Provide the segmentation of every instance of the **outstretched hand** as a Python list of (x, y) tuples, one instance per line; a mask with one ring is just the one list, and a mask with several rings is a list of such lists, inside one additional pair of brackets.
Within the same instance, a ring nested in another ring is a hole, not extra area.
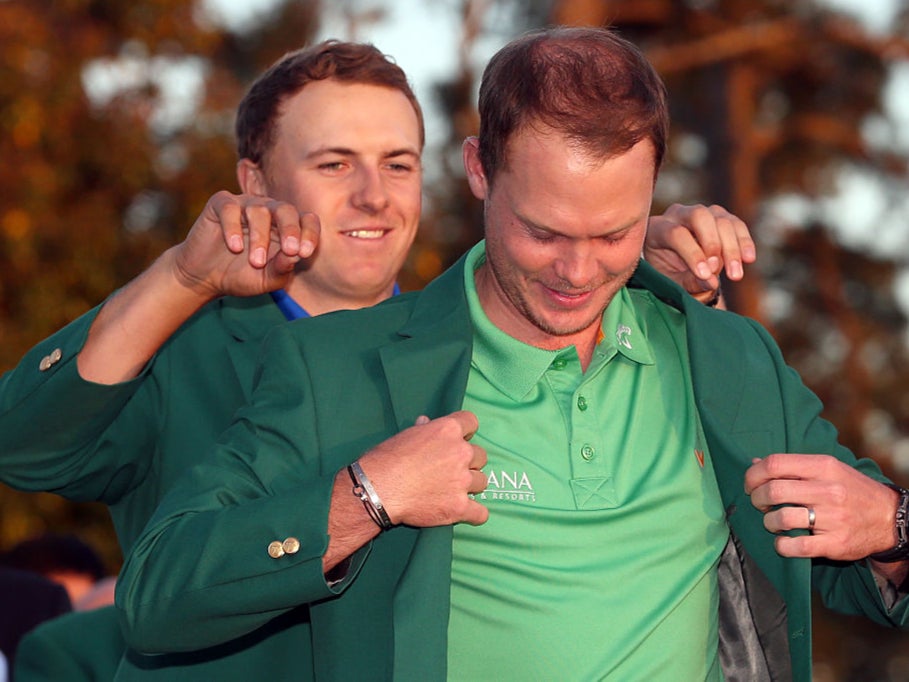
[(720, 287), (719, 276), (724, 269), (729, 280), (738, 281), (744, 276), (744, 265), (756, 261), (756, 249), (748, 228), (743, 221), (720, 206), (689, 205), (673, 204), (662, 215), (650, 217), (644, 249), (644, 258), (659, 271), (675, 281), (693, 296), (703, 301), (713, 298)]
[(223, 191), (215, 194), (209, 200), (184, 241), (177, 247), (174, 261), (175, 275), (186, 287), (210, 298), (226, 295), (243, 296), (255, 295), (278, 289), (287, 285), (299, 261), (312, 255), (318, 243), (320, 227), (318, 217), (312, 214), (302, 214), (291, 204), (253, 195), (236, 195)]

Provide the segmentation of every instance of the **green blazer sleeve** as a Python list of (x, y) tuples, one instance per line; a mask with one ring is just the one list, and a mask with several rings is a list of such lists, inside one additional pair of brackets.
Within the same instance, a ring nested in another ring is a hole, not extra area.
[[(190, 470), (168, 493), (123, 567), (117, 586), (117, 605), (122, 608), (128, 644), (142, 652), (186, 651), (211, 646), (246, 634), (293, 607), (329, 597), (344, 586), (328, 587), (322, 572), (322, 557), (329, 541), (326, 534), (329, 503), (336, 471), (368, 448), (349, 448), (336, 454), (337, 465), (325, 465), (323, 444), (312, 426), (317, 421), (313, 387), (298, 345), (285, 326), (271, 333), (251, 404), (240, 410), (208, 460)], [(289, 540), (300, 544), (274, 559), (268, 551), (270, 543)]]
[(91, 611), (74, 612), (42, 624), (23, 638), (18, 648), (14, 676), (15, 682), (104, 682), (113, 680), (125, 648), (118, 624), (116, 610), (111, 606)]
[(99, 489), (92, 490), (90, 469), (98, 465), (93, 460), (94, 446), (141, 383), (141, 377), (118, 385), (107, 386), (85, 381), (78, 374), (76, 359), (99, 308), (95, 308), (28, 351), (18, 366), (0, 377), (0, 480), (18, 489), (30, 491), (54, 491), (79, 499), (95, 499), (100, 493)]

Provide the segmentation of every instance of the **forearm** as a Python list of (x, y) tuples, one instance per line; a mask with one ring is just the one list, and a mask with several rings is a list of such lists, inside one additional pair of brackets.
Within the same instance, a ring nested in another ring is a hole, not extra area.
[[(287, 610), (335, 595), (358, 571), (362, 556), (346, 567), (343, 583), (328, 585), (323, 564), (329, 543), (326, 528), (335, 477), (298, 481), (276, 493), (254, 478), (219, 480), (190, 500), (184, 492), (202, 489), (201, 482), (212, 479), (212, 471), (207, 469), (192, 473), (187, 488), (175, 487), (126, 561), (118, 581), (117, 602), (125, 617), (125, 630), (130, 646), (147, 653), (196, 650), (225, 642), (249, 633)], [(350, 491), (341, 490), (344, 503)], [(345, 559), (336, 552), (334, 563)]]
[(181, 280), (174, 262), (179, 245), (166, 251), (143, 273), (120, 290), (105, 303), (89, 330), (86, 342), (77, 358), (78, 371), (85, 380), (101, 384), (115, 384), (135, 377), (163, 344), (179, 327), (212, 298), (212, 292)]
[[(134, 395), (141, 381), (108, 386), (85, 381), (78, 373), (76, 357), (97, 314), (96, 309), (85, 314), (31, 349), (23, 358), (17, 367), (0, 377), (0, 480), (17, 488), (28, 490), (54, 490), (69, 496), (68, 486), (75, 472), (87, 472), (85, 464), (93, 455), (94, 446)], [(49, 366), (45, 359), (52, 356), (60, 358)], [(48, 428), (47, 415), (53, 415), (53, 428)]]
[(353, 492), (353, 484), (346, 469), (342, 469), (335, 477), (328, 517), (328, 531), (329, 543), (323, 558), (323, 570), (327, 578), (332, 581), (345, 577), (348, 571), (332, 571), (379, 534), (379, 527), (370, 517), (362, 502)]

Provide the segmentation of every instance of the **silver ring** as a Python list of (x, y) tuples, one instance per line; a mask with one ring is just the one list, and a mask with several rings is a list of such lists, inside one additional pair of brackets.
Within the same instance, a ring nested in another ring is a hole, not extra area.
[(809, 533), (813, 533), (815, 525), (816, 519), (816, 515), (815, 510), (811, 507), (806, 507), (808, 514), (808, 524), (807, 528)]

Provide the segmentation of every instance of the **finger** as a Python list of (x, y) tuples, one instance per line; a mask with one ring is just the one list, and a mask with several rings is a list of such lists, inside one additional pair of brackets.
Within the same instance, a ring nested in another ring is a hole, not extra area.
[(705, 259), (722, 256), (722, 236), (719, 231), (718, 217), (725, 217), (725, 210), (717, 206), (708, 207), (701, 205), (697, 205), (682, 213), (683, 218), (682, 224), (690, 230), (704, 254)]
[(321, 227), (319, 217), (311, 213), (305, 213), (300, 217), (301, 230), (298, 254), (304, 258), (310, 257), (314, 252), (319, 242)]
[(694, 278), (701, 282), (704, 289), (715, 289), (719, 283), (715, 275), (716, 266), (711, 266), (709, 257), (704, 247), (704, 243), (694, 233), (684, 226), (680, 225), (671, 230), (667, 236), (667, 247), (675, 251), (688, 268)]
[(468, 491), (470, 493), (476, 494), (485, 491), (488, 484), (488, 477), (483, 472), (475, 470), (471, 470), (471, 479)]
[(803, 535), (794, 536), (780, 535), (775, 540), (774, 545), (778, 554), (785, 557), (805, 557), (824, 556), (824, 543), (822, 539), (817, 536)]
[(480, 470), (487, 465), (487, 454), (484, 448), (476, 445), (471, 445), (472, 451), (472, 456), (468, 467), (473, 470)]
[(748, 495), (773, 479), (795, 479), (802, 478), (812, 471), (825, 455), (809, 455), (782, 453), (775, 453), (768, 456), (756, 462), (745, 472), (745, 490)]
[(488, 519), (489, 515), (489, 511), (487, 507), (473, 500), (469, 500), (462, 517), (462, 521), (475, 526), (485, 523)]
[(750, 231), (745, 222), (735, 217), (733, 225), (737, 235), (743, 262), (748, 263), (752, 263), (756, 261), (757, 256), (755, 243), (751, 235)]
[[(799, 529), (809, 529), (809, 508), (806, 506), (786, 506), (764, 514), (764, 527), (773, 534)], [(817, 527), (815, 517), (815, 528)]]
[(294, 206), (283, 202), (273, 202), (269, 206), (273, 216), (272, 221), (276, 229), (281, 252), (290, 256), (298, 256), (300, 252), (302, 232), (300, 214)]
[(812, 480), (794, 479), (773, 479), (751, 492), (751, 498), (752, 504), (761, 511), (768, 511), (782, 505), (797, 505), (805, 507), (814, 505), (816, 500), (824, 499), (824, 484)]
[(724, 265), (726, 274), (731, 280), (738, 281), (744, 276), (743, 264), (747, 253), (750, 259), (746, 262), (752, 262), (754, 258), (754, 245), (746, 225), (736, 216), (729, 213), (720, 207), (713, 207), (715, 211), (715, 216), (717, 227), (717, 231), (720, 237)]
[(226, 247), (233, 253), (242, 253), (245, 247), (245, 243), (243, 231), (243, 213), (242, 208), (236, 197), (228, 192), (218, 192), (209, 202), (208, 206), (212, 212), (210, 219), (220, 225)]
[(453, 419), (460, 425), (462, 436), (465, 440), (470, 440), (478, 429), (478, 418), (471, 412), (466, 410), (462, 410), (452, 413), (449, 417)]
[(249, 262), (253, 267), (260, 268), (265, 266), (268, 260), (268, 247), (271, 237), (272, 223), (272, 212), (268, 206), (264, 204), (254, 203), (244, 206), (244, 214), (248, 237), (249, 247)]

